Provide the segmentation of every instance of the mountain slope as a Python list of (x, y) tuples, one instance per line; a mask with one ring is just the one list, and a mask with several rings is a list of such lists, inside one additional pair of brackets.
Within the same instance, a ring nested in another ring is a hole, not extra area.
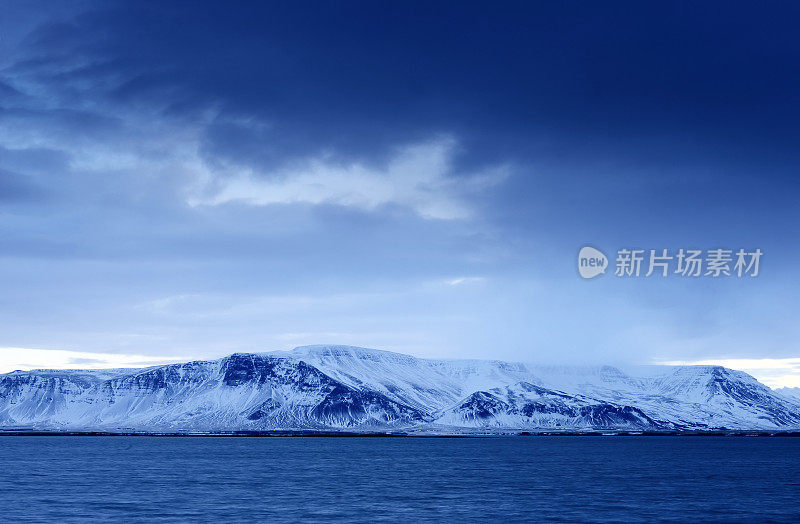
[(106, 377), (83, 373), (50, 371), (16, 372), (0, 376), (0, 426), (32, 426), (45, 428), (86, 429), (123, 428), (157, 430), (179, 429), (188, 430), (225, 430), (234, 429), (379, 427), (423, 422), (421, 413), (374, 392), (356, 390), (337, 381), (304, 362), (260, 355), (236, 354), (216, 361), (202, 361), (151, 368), (113, 377)]
[(644, 366), (632, 369), (630, 375), (616, 368), (606, 366), (592, 370), (554, 372), (533, 369), (541, 375), (548, 374), (542, 380), (550, 386), (576, 394), (581, 394), (617, 403), (635, 405), (654, 419), (668, 421), (684, 429), (774, 429), (795, 428), (800, 426), (800, 411), (796, 404), (777, 394), (746, 373), (717, 366)]
[(468, 394), (478, 390), (504, 384), (512, 384), (523, 380), (536, 381), (524, 364), (485, 360), (444, 360), (424, 359), (394, 352), (340, 345), (302, 346), (288, 352), (273, 352), (268, 355), (304, 361), (339, 381), (354, 388), (376, 391), (400, 403), (411, 406), (430, 414), (446, 407)]
[(746, 373), (717, 366), (639, 366), (626, 371), (610, 366), (542, 366), (486, 360), (446, 360), (424, 359), (391, 352), (345, 346), (308, 346), (274, 354), (303, 360), (352, 387), (378, 391), (398, 402), (415, 407), (427, 415), (437, 417), (446, 409), (473, 393), (525, 382), (575, 396), (582, 396), (613, 404), (636, 407), (661, 426), (688, 429), (780, 429), (800, 427), (800, 413), (794, 403), (778, 395)]
[(745, 373), (714, 366), (645, 367), (626, 371), (611, 367), (546, 367), (496, 361), (423, 359), (391, 352), (344, 346), (308, 346), (287, 352), (236, 354), (220, 359), (138, 369), (91, 371), (38, 370), (0, 375), (0, 429), (25, 428), (74, 430), (209, 431), (284, 429), (354, 429), (374, 431), (398, 428), (448, 432), (478, 428), (486, 430), (509, 429), (795, 429), (800, 428), (800, 402), (774, 392)]
[(520, 382), (513, 385), (476, 392), (442, 413), (435, 421), (439, 424), (463, 427), (580, 429), (588, 427), (598, 429), (668, 429), (669, 425), (655, 421), (635, 407), (614, 404), (580, 396), (574, 396), (540, 387), (526, 382)]

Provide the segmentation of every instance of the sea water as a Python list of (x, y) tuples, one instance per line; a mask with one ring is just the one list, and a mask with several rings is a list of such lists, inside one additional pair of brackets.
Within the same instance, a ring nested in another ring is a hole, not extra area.
[(387, 438), (314, 437), (4, 437), (0, 437), (0, 518), (4, 521), (91, 521), (150, 522), (221, 521), (322, 522), (531, 521), (753, 521), (800, 522), (800, 437), (619, 437)]

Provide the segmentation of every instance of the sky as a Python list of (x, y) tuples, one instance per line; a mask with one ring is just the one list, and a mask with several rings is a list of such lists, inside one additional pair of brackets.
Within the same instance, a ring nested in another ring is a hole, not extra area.
[[(720, 363), (750, 372), (771, 386), (800, 386), (798, 238), (800, 219), (800, 43), (796, 37), (797, 3), (479, 2), (52, 2), (5, 1), (0, 28), (0, 371), (38, 367), (117, 367), (217, 357), (235, 352), (282, 350), (305, 344), (350, 344), (439, 358), (484, 358), (568, 364)], [(619, 249), (761, 249), (758, 277), (616, 277), (612, 269), (588, 281), (577, 274), (577, 251), (586, 244), (604, 251), (612, 265)]]

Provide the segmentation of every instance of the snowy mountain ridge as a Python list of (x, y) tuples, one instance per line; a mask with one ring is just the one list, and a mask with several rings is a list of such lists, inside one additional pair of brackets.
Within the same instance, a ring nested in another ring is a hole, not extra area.
[(291, 351), (234, 354), (220, 359), (138, 369), (14, 371), (0, 376), (0, 429), (143, 431), (203, 431), (323, 429), (374, 431), (398, 430), (440, 432), (520, 430), (537, 429), (578, 431), (604, 429), (629, 430), (682, 430), (748, 429), (790, 430), (800, 428), (800, 400), (776, 393), (745, 373), (717, 366), (655, 366), (627, 372), (613, 367), (550, 367), (491, 360), (448, 360), (424, 359), (398, 353), (348, 346), (302, 346)]

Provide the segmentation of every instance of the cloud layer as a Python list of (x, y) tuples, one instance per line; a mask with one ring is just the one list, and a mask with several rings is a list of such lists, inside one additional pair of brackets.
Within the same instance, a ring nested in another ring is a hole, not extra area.
[[(798, 91), (797, 5), (761, 10), (725, 5), (723, 21), (718, 7), (639, 4), (615, 8), (532, 3), (488, 9), (480, 4), (378, 4), (233, 2), (188, 9), (184, 3), (10, 1), (0, 23), (0, 346), (66, 348), (102, 354), (210, 357), (236, 351), (280, 349), (293, 344), (336, 341), (436, 356), (463, 356), (581, 363), (796, 357), (800, 328), (795, 320), (800, 207)], [(757, 280), (625, 280), (606, 275), (587, 283), (575, 276), (575, 251), (587, 243), (611, 252), (619, 248), (760, 248), (766, 255)]]
[(323, 159), (312, 159), (296, 162), (274, 173), (257, 174), (251, 171), (210, 181), (201, 191), (207, 195), (191, 199), (190, 205), (219, 205), (231, 202), (251, 205), (290, 204), (328, 204), (352, 207), (368, 211), (385, 206), (395, 205), (409, 208), (424, 218), (441, 219), (461, 219), (470, 217), (472, 212), (466, 198), (501, 182), (507, 175), (507, 169), (495, 168), (476, 175), (454, 177), (452, 159), (456, 143), (454, 139), (440, 139), (421, 144), (403, 147), (390, 157), (385, 167), (370, 168), (360, 163), (342, 165)]
[(98, 369), (137, 368), (170, 363), (186, 360), (179, 357), (157, 357), (144, 355), (117, 353), (106, 353), (90, 352), (9, 347), (0, 347), (0, 373), (6, 373), (17, 370), (48, 369)]

